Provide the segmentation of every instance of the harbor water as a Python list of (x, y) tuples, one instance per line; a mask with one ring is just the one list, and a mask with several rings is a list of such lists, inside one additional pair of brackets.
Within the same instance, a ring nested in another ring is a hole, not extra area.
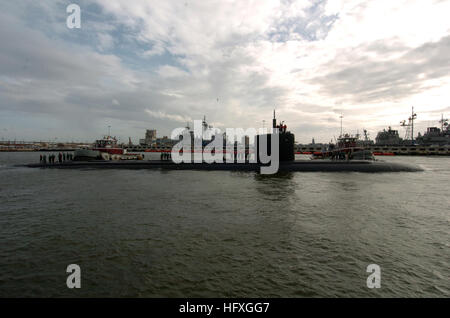
[[(445, 297), (449, 297), (450, 223), (449, 205), (450, 157), (387, 157), (382, 160), (416, 164), (425, 169), (421, 172), (376, 173), (334, 172), (297, 172), (266, 176), (251, 172), (203, 171), (31, 169), (14, 165), (39, 162), (39, 152), (21, 153), (0, 153), (0, 297)], [(78, 264), (81, 269), (81, 289), (69, 289), (66, 285), (68, 264)], [(366, 268), (370, 264), (378, 264), (381, 270), (381, 288), (368, 289)]]

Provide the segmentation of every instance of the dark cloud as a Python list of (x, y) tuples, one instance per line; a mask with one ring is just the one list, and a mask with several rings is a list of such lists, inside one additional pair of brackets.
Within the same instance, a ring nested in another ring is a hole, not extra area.
[[(326, 49), (335, 50), (333, 42), (328, 48), (326, 40), (335, 23), (342, 22), (337, 14), (326, 15), (325, 1), (312, 2), (310, 6), (283, 0), (280, 6), (268, 6), (261, 12), (244, 2), (223, 5), (226, 10), (200, 1), (186, 9), (184, 5), (172, 4), (155, 7), (146, 2), (97, 1), (81, 0), (83, 20), (81, 30), (68, 30), (65, 25), (67, 1), (59, 0), (54, 2), (8, 2), (0, 16), (0, 124), (25, 131), (34, 137), (33, 130), (49, 137), (60, 129), (70, 136), (85, 136), (93, 139), (109, 124), (124, 138), (131, 136), (135, 139), (142, 136), (144, 128), (156, 128), (159, 134), (168, 135), (173, 128), (185, 124), (184, 120), (199, 119), (206, 115), (209, 121), (231, 127), (261, 127), (263, 118), (269, 123), (274, 107), (281, 118), (302, 138), (329, 136), (339, 130), (339, 116), (342, 112), (349, 123), (353, 118), (373, 120), (383, 108), (375, 103), (388, 101), (397, 108), (397, 101), (426, 89), (425, 80), (443, 78), (449, 74), (449, 37), (414, 48), (406, 47), (400, 38), (380, 40), (340, 50), (335, 58), (327, 64), (318, 65)], [(288, 79), (297, 78), (321, 86), (320, 95), (305, 89), (307, 83), (289, 83)], [(296, 64), (295, 56), (299, 61), (305, 57), (308, 63)], [(326, 75), (308, 75), (311, 69)], [(354, 10), (363, 10), (365, 5), (358, 5)]]
[[(235, 49), (226, 57), (199, 67), (187, 68), (188, 72), (174, 67), (167, 69), (176, 71), (177, 76), (169, 76), (166, 71), (158, 72), (142, 72), (125, 67), (118, 56), (95, 52), (88, 47), (75, 43), (62, 41), (59, 37), (51, 39), (43, 33), (26, 26), (22, 21), (11, 16), (0, 15), (0, 42), (9, 44), (0, 46), (0, 71), (2, 84), (0, 88), (0, 111), (9, 111), (21, 113), (24, 117), (38, 115), (47, 116), (49, 123), (55, 120), (69, 122), (78, 121), (84, 132), (89, 131), (97, 131), (96, 125), (109, 121), (121, 122), (126, 134), (137, 135), (132, 127), (154, 127), (167, 136), (173, 128), (182, 124), (174, 118), (201, 119), (205, 113), (211, 121), (232, 124), (241, 112), (252, 114), (266, 110), (269, 117), (271, 110), (282, 98), (286, 91), (281, 88), (268, 85), (270, 74), (250, 70), (242, 75), (242, 66), (251, 66), (254, 62), (243, 49)], [(255, 119), (246, 115), (238, 125), (255, 125)], [(74, 124), (72, 134), (77, 134), (77, 128)]]
[[(436, 42), (429, 42), (408, 51), (397, 58), (386, 60), (376, 60), (368, 56), (353, 55), (349, 52), (345, 52), (345, 61), (337, 60), (331, 62), (323, 67), (333, 70), (326, 75), (311, 79), (312, 83), (321, 85), (321, 93), (331, 96), (337, 96), (339, 101), (350, 101), (354, 103), (371, 103), (398, 100), (421, 92), (430, 88), (425, 86), (425, 80), (447, 77), (450, 73), (450, 36), (446, 36)], [(382, 42), (378, 41), (357, 49), (363, 51), (377, 51), (381, 52), (392, 51), (400, 51), (405, 48), (397, 44), (391, 46), (387, 45), (388, 41)]]

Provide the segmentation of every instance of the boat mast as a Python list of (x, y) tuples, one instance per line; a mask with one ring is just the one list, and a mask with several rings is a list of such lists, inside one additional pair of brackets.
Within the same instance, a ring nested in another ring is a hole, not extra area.
[(413, 143), (414, 145), (414, 121), (417, 117), (417, 114), (414, 113), (414, 109), (412, 106), (412, 111), (411, 115), (408, 119), (408, 124), (406, 124), (406, 120), (404, 120), (400, 122), (401, 126), (406, 128), (406, 131), (405, 140), (410, 140), (412, 145)]
[(203, 131), (206, 131), (208, 129), (208, 125), (206, 121), (206, 115), (204, 115), (203, 121), (202, 123)]
[(414, 113), (414, 108), (412, 105), (411, 125), (411, 140), (413, 144), (414, 142), (414, 120), (415, 120), (417, 116), (418, 115)]
[(448, 120), (449, 119), (444, 119), (443, 114), (441, 114), (441, 120), (438, 122), (441, 123), (441, 131), (444, 132), (444, 127), (447, 126)]
[(276, 127), (276, 119), (275, 110), (274, 108), (273, 115), (273, 127), (271, 128), (275, 129)]

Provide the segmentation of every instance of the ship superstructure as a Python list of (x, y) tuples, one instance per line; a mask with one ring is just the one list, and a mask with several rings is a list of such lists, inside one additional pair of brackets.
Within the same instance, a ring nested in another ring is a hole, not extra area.
[(417, 144), (424, 145), (450, 145), (450, 127), (448, 121), (448, 119), (444, 119), (443, 115), (441, 115), (441, 120), (438, 122), (441, 123), (441, 128), (435, 127), (428, 127), (426, 132), (422, 135), (419, 133), (418, 137), (416, 138)]
[(384, 129), (383, 130), (383, 131), (378, 132), (377, 136), (375, 140), (377, 145), (398, 145), (403, 143), (403, 139), (399, 136), (398, 130), (393, 130), (389, 125), (388, 130)]
[[(401, 137), (399, 131), (394, 129), (390, 125), (387, 130), (385, 128), (378, 133), (375, 139), (375, 143), (369, 139), (365, 130), (364, 139), (359, 138), (357, 133), (356, 138), (357, 145), (370, 151), (375, 155), (437, 155), (450, 156), (450, 129), (449, 120), (442, 115), (439, 121), (441, 127), (428, 127), (426, 132), (422, 135), (420, 132), (414, 139), (414, 121), (418, 117), (413, 108), (411, 115), (407, 120), (400, 122), (400, 125), (406, 129), (405, 138)], [(296, 145), (296, 154), (319, 154), (328, 149), (322, 144), (312, 144), (300, 144)]]

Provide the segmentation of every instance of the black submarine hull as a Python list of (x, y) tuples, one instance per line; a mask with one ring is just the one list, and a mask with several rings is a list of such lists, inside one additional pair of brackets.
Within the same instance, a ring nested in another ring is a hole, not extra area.
[[(254, 171), (259, 172), (262, 165), (257, 163), (181, 163), (177, 164), (170, 161), (156, 161), (129, 160), (125, 161), (75, 161), (51, 164), (29, 164), (24, 166), (34, 168), (81, 169), (89, 168), (100, 169), (155, 169), (178, 170), (212, 170), (235, 171)], [(321, 172), (343, 172), (347, 171), (360, 172), (408, 172), (423, 171), (423, 169), (417, 166), (405, 164), (380, 161), (344, 161), (312, 160), (298, 160), (300, 161), (280, 162), (278, 171)]]

